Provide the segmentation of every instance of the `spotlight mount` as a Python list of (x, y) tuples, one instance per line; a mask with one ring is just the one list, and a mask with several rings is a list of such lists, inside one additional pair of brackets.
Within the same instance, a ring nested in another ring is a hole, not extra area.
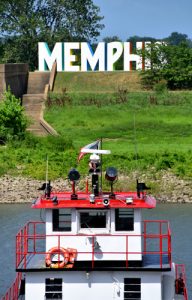
[(116, 168), (112, 167), (108, 167), (106, 170), (105, 178), (110, 182), (111, 188), (111, 192), (109, 196), (112, 200), (113, 199), (115, 198), (115, 194), (113, 192), (113, 184), (117, 181), (118, 173)]
[(74, 200), (78, 199), (78, 196), (75, 191), (75, 186), (76, 182), (80, 179), (80, 175), (78, 171), (77, 170), (73, 168), (73, 169), (70, 170), (68, 174), (68, 178), (70, 181), (72, 185), (72, 190), (71, 199)]

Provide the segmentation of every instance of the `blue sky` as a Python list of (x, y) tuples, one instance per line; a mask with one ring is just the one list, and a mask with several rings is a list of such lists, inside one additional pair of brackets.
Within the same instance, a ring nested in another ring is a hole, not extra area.
[(94, 3), (100, 7), (101, 13), (104, 17), (103, 23), (105, 24), (105, 27), (101, 33), (100, 41), (103, 37), (117, 35), (124, 41), (129, 37), (134, 35), (145, 36), (150, 36), (156, 38), (163, 38), (169, 36), (172, 32), (176, 31), (180, 33), (184, 33), (188, 35), (188, 37), (192, 39), (192, 0), (117, 0), (93, 0)]

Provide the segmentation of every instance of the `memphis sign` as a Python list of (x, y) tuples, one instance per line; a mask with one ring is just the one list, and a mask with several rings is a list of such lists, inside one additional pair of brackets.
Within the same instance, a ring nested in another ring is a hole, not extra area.
[[(132, 51), (132, 44), (129, 42), (113, 42), (107, 43), (101, 42), (97, 44), (97, 45), (94, 51), (89, 43), (83, 42), (68, 42), (62, 43), (60, 42), (56, 43), (52, 51), (51, 52), (46, 42), (42, 42), (38, 43), (39, 67), (39, 71), (51, 70), (52, 66), (55, 61), (57, 62), (57, 71), (68, 71), (77, 72), (81, 71), (85, 72), (90, 71), (115, 71), (115, 63), (117, 63), (119, 59), (123, 59), (123, 71), (131, 71), (133, 62), (136, 70), (142, 70), (149, 66), (149, 62), (145, 61), (142, 55), (134, 54)], [(144, 49), (149, 42), (136, 42), (136, 49), (140, 50)]]

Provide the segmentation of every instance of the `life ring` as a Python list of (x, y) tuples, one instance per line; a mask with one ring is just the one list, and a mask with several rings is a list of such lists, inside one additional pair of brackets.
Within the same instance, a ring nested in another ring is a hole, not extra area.
[[(47, 254), (45, 259), (46, 265), (47, 267), (54, 268), (62, 268), (68, 263), (69, 259), (69, 253), (67, 249), (60, 247), (61, 248), (55, 247), (54, 247), (50, 249)], [(57, 254), (63, 257), (63, 260), (61, 262), (53, 263), (52, 260), (52, 256), (55, 254)]]

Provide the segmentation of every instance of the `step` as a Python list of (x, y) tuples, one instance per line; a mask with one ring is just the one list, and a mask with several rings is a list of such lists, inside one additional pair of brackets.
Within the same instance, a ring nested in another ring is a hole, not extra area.
[(34, 94), (43, 93), (45, 88), (45, 85), (49, 83), (50, 72), (30, 72), (29, 75), (28, 82), (28, 86), (27, 93), (30, 94)]
[(40, 103), (44, 102), (44, 99), (43, 94), (36, 94), (38, 95), (30, 94), (25, 94), (27, 95), (23, 95), (22, 104), (24, 106), (30, 104), (28, 103), (33, 104)]
[(30, 110), (36, 111), (40, 111), (42, 107), (42, 104), (35, 104), (33, 105), (30, 104), (22, 106), (24, 107), (26, 111), (32, 111)]

